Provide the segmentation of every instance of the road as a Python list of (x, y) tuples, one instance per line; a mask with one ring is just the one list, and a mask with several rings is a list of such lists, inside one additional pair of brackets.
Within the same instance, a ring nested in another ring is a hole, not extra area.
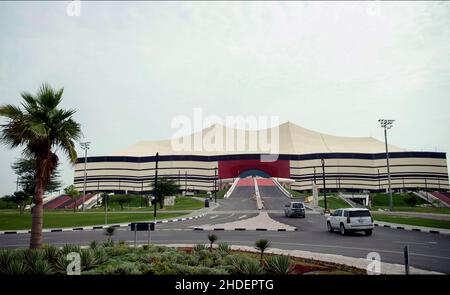
[[(450, 274), (450, 236), (384, 228), (376, 228), (372, 236), (357, 234), (346, 236), (342, 236), (337, 233), (328, 233), (325, 228), (322, 215), (309, 215), (304, 219), (287, 219), (282, 216), (276, 219), (298, 227), (299, 231), (293, 232), (219, 231), (214, 232), (219, 238), (219, 242), (225, 242), (235, 245), (253, 245), (257, 239), (265, 238), (270, 240), (275, 248), (295, 250), (303, 250), (324, 253), (337, 254), (351, 257), (366, 258), (368, 253), (375, 251), (379, 253), (383, 262), (403, 264), (403, 247), (407, 244), (410, 248), (410, 257), (411, 265), (418, 268), (442, 272)], [(185, 227), (184, 223), (174, 224), (158, 224), (157, 231), (153, 232), (151, 237), (152, 243), (163, 244), (173, 243), (188, 244), (207, 243), (208, 231), (196, 231)], [(87, 245), (94, 240), (107, 241), (101, 230), (44, 233), (44, 242), (62, 246), (68, 243)], [(3, 247), (27, 247), (29, 242), (29, 234), (17, 234), (15, 235), (0, 235), (0, 242)], [(134, 243), (134, 234), (128, 228), (117, 229), (114, 241), (124, 240), (128, 243)], [(147, 243), (147, 233), (140, 233), (138, 239), (139, 243)], [(196, 221), (209, 223), (210, 214)]]
[[(427, 270), (431, 270), (450, 274), (450, 235), (436, 234), (376, 227), (371, 237), (363, 234), (354, 234), (342, 236), (337, 233), (328, 233), (325, 224), (325, 217), (320, 214), (307, 214), (306, 219), (289, 218), (285, 217), (282, 211), (283, 207), (289, 200), (276, 187), (268, 186), (260, 186), (259, 191), (271, 218), (277, 221), (297, 227), (298, 231), (293, 232), (257, 231), (213, 231), (219, 238), (219, 242), (225, 242), (235, 245), (253, 245), (255, 241), (262, 238), (269, 239), (275, 248), (295, 250), (303, 250), (322, 253), (337, 254), (351, 257), (366, 258), (369, 252), (378, 252), (383, 262), (403, 264), (403, 247), (408, 244), (410, 251), (410, 262), (411, 266)], [(187, 244), (207, 243), (207, 236), (211, 231), (197, 231), (192, 228), (199, 225), (220, 224), (253, 217), (257, 215), (256, 204), (255, 200), (250, 196), (255, 192), (251, 186), (238, 187), (229, 199), (218, 200), (220, 206), (206, 215), (198, 219), (187, 221), (161, 224), (157, 224), (157, 230), (151, 234), (152, 243), (163, 244)], [(86, 245), (95, 240), (100, 241), (107, 241), (101, 230), (44, 233), (44, 242), (59, 245), (70, 243)], [(0, 235), (0, 246), (5, 247), (27, 247), (29, 242), (29, 234), (16, 234), (14, 235)], [(120, 228), (114, 237), (115, 241), (123, 240), (130, 244), (134, 242), (134, 234), (127, 228)], [(147, 243), (147, 233), (140, 233), (138, 237), (138, 243)]]

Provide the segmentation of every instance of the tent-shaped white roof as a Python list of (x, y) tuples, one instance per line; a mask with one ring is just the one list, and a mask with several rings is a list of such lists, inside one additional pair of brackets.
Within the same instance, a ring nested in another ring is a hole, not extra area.
[[(190, 135), (167, 140), (155, 141), (141, 141), (113, 154), (117, 156), (153, 156), (157, 151), (161, 155), (219, 155), (255, 153), (298, 154), (329, 153), (343, 152), (348, 153), (380, 153), (385, 152), (385, 146), (383, 142), (371, 137), (341, 137), (321, 133), (301, 127), (290, 122), (286, 122), (278, 126), (260, 130), (246, 130), (231, 128), (218, 124), (213, 125)], [(389, 152), (397, 152), (406, 150), (389, 144)]]

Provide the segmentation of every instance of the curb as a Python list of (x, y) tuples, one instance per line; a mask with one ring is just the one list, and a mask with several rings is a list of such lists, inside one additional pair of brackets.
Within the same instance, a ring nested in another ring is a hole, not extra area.
[[(85, 227), (63, 228), (43, 229), (41, 233), (63, 232), (76, 231), (91, 230), (95, 230), (104, 229), (110, 227), (121, 228), (128, 227), (132, 224), (128, 223), (124, 223), (122, 224), (101, 225), (89, 226)], [(202, 217), (207, 214), (205, 212), (204, 214), (196, 215), (195, 216), (179, 218), (166, 220), (160, 220), (156, 221), (156, 224), (160, 224), (164, 223), (173, 222), (183, 221), (197, 219)], [(30, 234), (32, 230), (19, 230), (15, 231), (0, 231), (0, 235), (19, 234)]]
[(427, 233), (438, 234), (450, 235), (450, 231), (449, 233), (448, 230), (435, 228), (428, 228), (430, 229), (424, 228), (419, 228), (412, 226), (397, 224), (392, 223), (388, 223), (382, 222), (384, 223), (375, 222), (374, 225), (376, 227), (381, 227), (394, 229), (421, 232)]
[(274, 231), (281, 232), (294, 231), (298, 231), (298, 229), (296, 228), (292, 229), (280, 228), (275, 229), (261, 228), (248, 229), (246, 228), (232, 228), (228, 229), (222, 228), (217, 228), (207, 229), (200, 227), (196, 227), (191, 230), (198, 231)]

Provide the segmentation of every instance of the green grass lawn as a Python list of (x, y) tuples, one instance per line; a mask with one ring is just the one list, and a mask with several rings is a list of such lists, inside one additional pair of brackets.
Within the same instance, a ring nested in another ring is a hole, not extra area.
[[(84, 213), (62, 212), (44, 212), (44, 228), (55, 228), (72, 227), (94, 225), (104, 224), (105, 220), (103, 212), (88, 212)], [(0, 230), (12, 230), (31, 229), (31, 215), (28, 211), (21, 215), (16, 211), (5, 210), (0, 212)], [(147, 213), (112, 213), (108, 214), (108, 223), (110, 224), (140, 221), (152, 221), (154, 217), (152, 212)], [(181, 216), (183, 213), (161, 213), (157, 212), (157, 219), (164, 219)]]
[[(409, 204), (408, 200), (412, 199), (416, 200), (416, 205), (426, 204), (426, 201), (418, 197), (412, 193), (393, 193), (393, 200), (394, 206), (401, 207), (411, 207), (415, 205), (410, 203)], [(389, 194), (383, 193), (376, 193), (370, 195), (372, 198), (372, 206), (377, 207), (389, 206)]]
[(375, 213), (377, 214), (373, 214), (374, 219), (380, 221), (396, 223), (403, 224), (420, 226), (429, 227), (442, 228), (446, 229), (450, 229), (450, 221), (421, 218), (417, 218), (398, 216), (394, 216), (379, 214)]
[[(201, 201), (190, 197), (177, 197), (175, 201), (175, 205), (173, 206), (166, 206), (161, 210), (195, 210), (200, 209), (204, 207), (204, 202)], [(219, 198), (219, 194), (217, 197)]]
[[(162, 210), (195, 210), (200, 209), (204, 207), (204, 203), (196, 199), (189, 197), (176, 197), (174, 206), (165, 206)], [(130, 211), (154, 211), (153, 207), (140, 207), (141, 205), (140, 201), (133, 198), (134, 200), (128, 204), (124, 206), (123, 212)], [(108, 211), (121, 211), (120, 205), (116, 203), (108, 204)], [(105, 207), (102, 206), (91, 209), (93, 211), (103, 212)], [(157, 209), (160, 210), (159, 205), (157, 205)]]
[[(341, 199), (333, 196), (327, 196), (327, 208), (330, 209), (347, 208), (351, 206)], [(323, 208), (324, 208), (324, 200), (322, 199), (323, 200), (319, 200), (319, 206)]]
[[(394, 206), (394, 211), (416, 212), (423, 213), (431, 213), (446, 214), (450, 214), (450, 208), (426, 207), (404, 207)], [(371, 210), (375, 211), (378, 209), (387, 209), (390, 207), (386, 206), (381, 206), (383, 207), (372, 207)]]
[(291, 193), (293, 198), (299, 198), (299, 199), (307, 197), (313, 194), (310, 193), (308, 193), (300, 192), (295, 190), (289, 189), (287, 187), (287, 191)]
[[(223, 199), (225, 194), (228, 190), (228, 189), (229, 188), (217, 191), (217, 199)], [(199, 194), (195, 194), (194, 197), (205, 198), (207, 198), (209, 195), (206, 193), (201, 193)], [(214, 194), (212, 194), (213, 199), (214, 198)]]

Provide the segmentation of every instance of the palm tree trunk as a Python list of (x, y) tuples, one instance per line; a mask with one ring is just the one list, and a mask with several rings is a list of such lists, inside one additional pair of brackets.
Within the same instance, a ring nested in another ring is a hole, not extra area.
[(35, 206), (33, 207), (32, 214), (32, 223), (30, 243), (30, 248), (32, 249), (41, 248), (43, 240), (42, 236), (43, 218), (43, 201), (44, 187), (41, 180), (37, 180), (36, 183), (34, 201)]

